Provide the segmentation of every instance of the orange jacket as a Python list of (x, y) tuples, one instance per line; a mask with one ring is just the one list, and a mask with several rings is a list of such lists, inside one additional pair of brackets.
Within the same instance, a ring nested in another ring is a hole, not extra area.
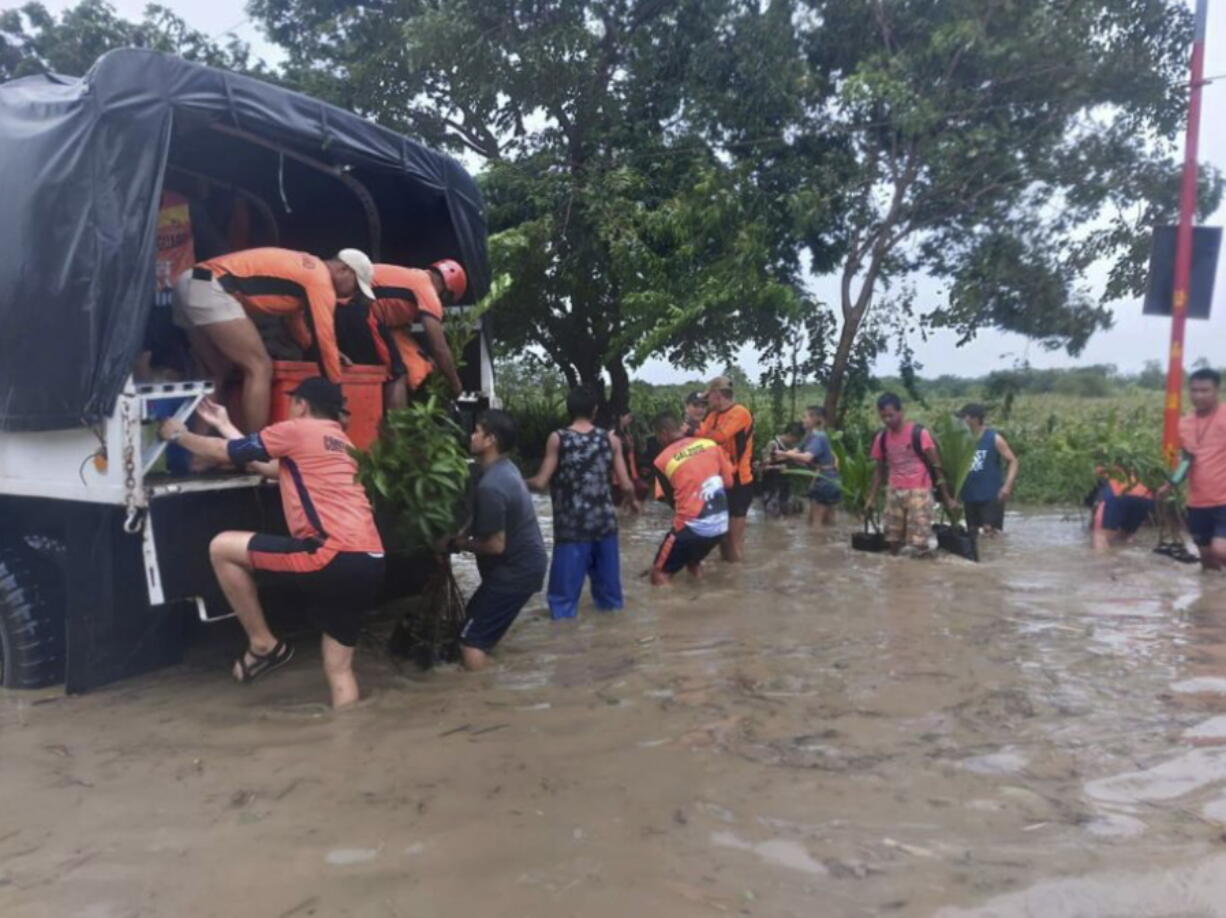
[(377, 263), (374, 267), (374, 291), (376, 299), (372, 307), (372, 316), (390, 330), (401, 361), (406, 369), (406, 381), (410, 389), (417, 389), (435, 368), (434, 362), (413, 337), (409, 329), (422, 315), (430, 316), (441, 321), (445, 311), (428, 270)]
[(373, 284), (375, 296), (374, 312), (377, 318), (390, 328), (413, 325), (421, 313), (442, 320), (444, 311), (428, 270), (384, 264), (375, 264)]
[(738, 402), (722, 412), (710, 412), (697, 432), (696, 437), (712, 440), (723, 448), (733, 467), (735, 485), (751, 484), (754, 480), (752, 466), (754, 451), (754, 421), (751, 412)]
[(337, 296), (329, 271), (321, 260), (306, 253), (279, 248), (267, 247), (239, 251), (201, 262), (196, 266), (211, 271), (221, 286), (250, 313), (283, 317), (294, 340), (305, 350), (316, 343), (323, 372), (333, 383), (341, 380), (341, 367), (334, 326), (334, 314)]

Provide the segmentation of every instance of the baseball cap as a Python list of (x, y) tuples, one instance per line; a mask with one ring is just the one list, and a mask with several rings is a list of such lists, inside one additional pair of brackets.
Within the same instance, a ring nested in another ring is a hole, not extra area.
[(731, 380), (728, 376), (718, 376), (709, 383), (706, 391), (708, 394), (713, 391), (720, 390), (731, 390), (734, 388)]
[(373, 288), (373, 265), (369, 257), (363, 251), (353, 248), (348, 248), (338, 251), (336, 259), (352, 269), (356, 277), (358, 286), (363, 294), (369, 299), (375, 299)]
[(982, 404), (976, 403), (967, 403), (957, 412), (957, 417), (962, 418), (971, 417), (981, 421), (986, 417), (986, 409)]
[(686, 396), (685, 401), (686, 404), (706, 404), (708, 400), (706, 391), (701, 389), (693, 391)]
[(314, 413), (324, 414), (338, 420), (344, 409), (345, 400), (340, 386), (322, 377), (313, 377), (303, 380), (288, 395), (306, 401)]

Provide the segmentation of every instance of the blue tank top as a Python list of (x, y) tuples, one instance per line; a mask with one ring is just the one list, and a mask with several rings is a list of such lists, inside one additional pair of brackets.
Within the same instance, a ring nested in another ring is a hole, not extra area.
[(1003, 472), (999, 452), (996, 445), (996, 431), (990, 428), (984, 430), (977, 445), (971, 469), (962, 489), (961, 496), (962, 501), (979, 502), (995, 500), (1004, 482)]

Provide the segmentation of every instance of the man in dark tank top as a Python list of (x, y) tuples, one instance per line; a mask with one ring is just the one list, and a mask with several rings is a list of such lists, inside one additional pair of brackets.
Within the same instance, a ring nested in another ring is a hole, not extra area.
[(986, 426), (986, 410), (983, 405), (971, 403), (964, 406), (958, 415), (966, 424), (976, 442), (976, 450), (972, 466), (959, 496), (964, 505), (968, 530), (993, 535), (1003, 530), (1005, 505), (1012, 494), (1019, 468), (1018, 459), (1002, 435)]
[(623, 608), (617, 522), (612, 493), (613, 480), (628, 498), (628, 506), (637, 513), (638, 504), (618, 436), (593, 424), (598, 399), (588, 389), (572, 389), (566, 401), (571, 424), (549, 435), (545, 457), (537, 474), (526, 483), (535, 491), (550, 490), (553, 507), (554, 545), (548, 585), (548, 602), (552, 619), (575, 619), (585, 580), (590, 576), (593, 601), (599, 610), (611, 611)]

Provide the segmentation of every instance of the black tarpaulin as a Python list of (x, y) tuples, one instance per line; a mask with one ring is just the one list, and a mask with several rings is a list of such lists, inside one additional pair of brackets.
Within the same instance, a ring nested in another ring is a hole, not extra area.
[(378, 260), (421, 267), (440, 257), (458, 257), (470, 276), (469, 301), (485, 294), (489, 284), (484, 207), (475, 181), (455, 160), (341, 109), (264, 82), (144, 50), (121, 50), (104, 55), (85, 77), (31, 76), (0, 87), (0, 430), (54, 430), (92, 423), (109, 414), (139, 351), (153, 299), (155, 230), (164, 177), (181, 173), (225, 182), (264, 203), (277, 222), (278, 244), (327, 256), (343, 246), (363, 248)]

